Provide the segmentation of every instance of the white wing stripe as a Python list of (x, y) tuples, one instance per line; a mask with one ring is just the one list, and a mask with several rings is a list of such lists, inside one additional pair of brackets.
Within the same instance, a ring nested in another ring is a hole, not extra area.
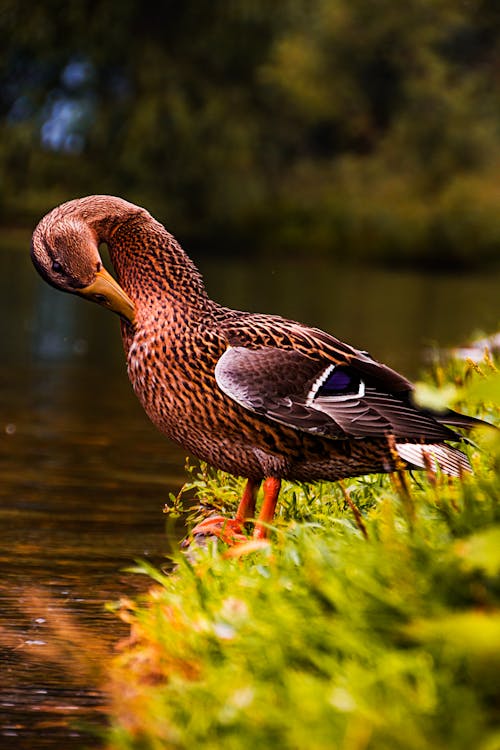
[(319, 389), (323, 384), (336, 366), (332, 364), (326, 367), (313, 384), (307, 396), (306, 400), (306, 404), (310, 407), (313, 403), (314, 397)]

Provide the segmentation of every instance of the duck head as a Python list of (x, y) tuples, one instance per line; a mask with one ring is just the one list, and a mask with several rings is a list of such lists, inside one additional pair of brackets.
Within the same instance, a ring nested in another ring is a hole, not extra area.
[(118, 283), (104, 268), (98, 249), (99, 239), (95, 230), (82, 218), (69, 215), (59, 215), (55, 209), (42, 219), (33, 233), (31, 249), (31, 256), (35, 267), (44, 280), (57, 289), (78, 295), (97, 303), (120, 315), (122, 319), (133, 325), (135, 321), (135, 305)]

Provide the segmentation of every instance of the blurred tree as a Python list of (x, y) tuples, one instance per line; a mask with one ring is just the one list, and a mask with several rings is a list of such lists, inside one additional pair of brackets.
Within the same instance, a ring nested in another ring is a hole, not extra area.
[[(4, 44), (0, 64), (0, 215), (8, 222), (30, 222), (57, 202), (89, 192), (114, 192), (147, 206), (181, 236), (225, 244), (235, 240), (301, 252), (303, 248), (340, 251), (345, 255), (432, 261), (437, 240), (447, 261), (494, 256), (500, 237), (500, 227), (493, 207), (499, 154), (499, 110), (500, 10), (495, 0), (409, 0), (404, 4), (388, 0), (284, 0), (272, 4), (259, 0), (187, 0), (183, 3), (100, 0), (46, 1), (29, 9), (19, 0), (0, 0), (0, 33)], [(462, 206), (477, 217), (468, 227), (486, 223), (487, 232), (457, 231)]]

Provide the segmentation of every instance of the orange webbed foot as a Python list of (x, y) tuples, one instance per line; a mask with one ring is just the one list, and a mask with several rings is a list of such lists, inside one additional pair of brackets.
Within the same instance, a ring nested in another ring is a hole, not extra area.
[(229, 545), (234, 545), (248, 541), (248, 537), (243, 533), (243, 525), (240, 521), (222, 516), (211, 516), (195, 526), (191, 532), (190, 537), (196, 542), (203, 542), (205, 538), (212, 536), (217, 538)]

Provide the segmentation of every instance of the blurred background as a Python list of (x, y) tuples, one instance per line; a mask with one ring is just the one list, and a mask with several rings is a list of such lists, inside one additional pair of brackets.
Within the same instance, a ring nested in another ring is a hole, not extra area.
[[(53, 290), (37, 277), (28, 257), (31, 232), (42, 215), (61, 202), (87, 194), (112, 193), (144, 206), (174, 233), (202, 269), (210, 295), (228, 306), (282, 314), (326, 329), (415, 378), (433, 347), (452, 347), (498, 330), (500, 317), (500, 6), (497, 0), (276, 0), (156, 0), (45, 0), (27, 5), (19, 0), (0, 0), (0, 535), (2, 632), (0, 655), (4, 684), (0, 691), (0, 738), (16, 747), (80, 747), (83, 740), (68, 715), (94, 722), (104, 700), (86, 674), (49, 667), (43, 649), (59, 650), (62, 636), (49, 631), (33, 595), (26, 605), (26, 584), (34, 583), (96, 631), (116, 641), (117, 622), (102, 606), (137, 585), (122, 569), (137, 557), (162, 561), (167, 548), (162, 506), (185, 480), (184, 453), (157, 434), (134, 399), (126, 378), (116, 318), (103, 310)], [(184, 530), (169, 529), (173, 545)]]
[(71, 197), (97, 192), (124, 195), (166, 221), (183, 240), (233, 252), (235, 247), (298, 256), (327, 255), (338, 260), (354, 259), (451, 268), (472, 267), (498, 259), (500, 236), (500, 183), (500, 9), (496, 0), (409, 0), (405, 4), (387, 0), (237, 0), (162, 2), (99, 0), (45, 0), (28, 10), (23, 2), (3, 0), (0, 5), (0, 217), (8, 228), (25, 227), (54, 205)]

